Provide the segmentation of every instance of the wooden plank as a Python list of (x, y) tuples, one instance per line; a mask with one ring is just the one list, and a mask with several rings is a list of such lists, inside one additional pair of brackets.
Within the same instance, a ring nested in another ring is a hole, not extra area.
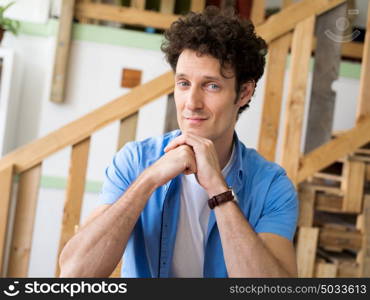
[(141, 70), (125, 68), (122, 71), (121, 87), (128, 88), (132, 88), (137, 86), (140, 85), (142, 76), (142, 72)]
[(342, 207), (343, 197), (335, 195), (322, 193), (317, 193), (315, 204), (315, 209), (319, 211), (324, 211), (328, 212), (341, 213), (342, 211)]
[(338, 268), (336, 264), (331, 263), (317, 262), (315, 268), (315, 277), (318, 278), (335, 278), (337, 274), (337, 268)]
[(366, 164), (365, 171), (365, 181), (370, 181), (370, 164)]
[(112, 278), (121, 278), (121, 272), (122, 264), (122, 260), (121, 260), (116, 267), (112, 273), (109, 277)]
[(310, 227), (300, 227), (298, 232), (297, 251), (298, 273), (298, 277), (302, 278), (303, 277), (313, 277), (314, 273), (315, 261), (317, 244), (318, 240), (319, 230), (318, 228)]
[(175, 0), (161, 0), (160, 3), (160, 12), (166, 14), (174, 14), (175, 2)]
[[(289, 33), (271, 42), (269, 49), (268, 61), (266, 69), (266, 77), (264, 93), (263, 109), (261, 123), (259, 139), (258, 152), (267, 159), (271, 161), (275, 161), (275, 157), (278, 137), (282, 99), (283, 95), (284, 84), (287, 56), (288, 58), (288, 51), (291, 43), (292, 35), (293, 34)], [(279, 77), (279, 81), (275, 79)]]
[(12, 193), (13, 179), (13, 166), (10, 167), (0, 172), (0, 208), (1, 206), (0, 213), (0, 277), (2, 277), (5, 272), (5, 258), (6, 248), (7, 234), (9, 218), (9, 211)]
[(299, 215), (298, 226), (301, 227), (312, 227), (313, 224), (314, 214), (315, 197), (316, 193), (314, 189), (308, 184), (301, 184), (299, 187)]
[[(292, 45), (291, 66), (288, 94), (285, 115), (284, 133), (282, 145), (283, 145), (281, 165), (285, 168), (287, 174), (294, 183), (297, 181), (297, 177), (301, 148), (301, 141), (303, 120), (307, 83), (309, 68), (309, 62), (311, 55), (311, 48), (315, 21), (315, 17), (311, 16), (297, 25), (293, 35)], [(287, 8), (292, 7), (292, 5)]]
[(119, 134), (118, 145), (117, 150), (121, 149), (126, 143), (130, 141), (134, 141), (136, 138), (136, 134), (138, 119), (138, 113), (135, 113), (125, 118), (120, 121), (120, 125)]
[(353, 231), (349, 231), (339, 230), (335, 228), (324, 228), (326, 227), (320, 229), (319, 236), (319, 246), (325, 249), (331, 250), (336, 249), (340, 251), (347, 250), (360, 251), (362, 244), (362, 235), (359, 230)]
[(350, 42), (346, 43), (342, 43), (342, 47), (341, 52), (342, 57), (344, 57), (361, 60), (364, 52), (364, 44), (360, 42)]
[(194, 12), (200, 12), (204, 10), (202, 9), (204, 9), (206, 5), (206, 1), (204, 0), (191, 0), (191, 3), (190, 10)]
[(140, 107), (161, 96), (171, 93), (174, 85), (173, 72), (170, 71), (149, 82), (132, 89), (130, 93), (122, 96), (76, 120), (51, 133), (48, 135), (18, 149), (10, 153), (0, 160), (0, 170), (16, 163), (16, 172), (22, 172), (39, 163), (48, 156), (67, 146), (75, 144), (88, 137), (94, 132), (114, 121), (120, 120), (138, 111)]
[(141, 10), (145, 10), (146, 0), (131, 0), (131, 7)]
[(76, 5), (75, 11), (76, 17), (83, 17), (90, 18), (103, 21), (110, 21), (117, 22), (125, 24), (157, 28), (161, 29), (165, 29), (169, 28), (172, 23), (180, 17), (176, 15), (163, 14), (158, 12), (138, 9), (130, 7), (126, 7), (110, 5), (106, 4), (85, 4), (81, 3)]
[(345, 156), (345, 155), (354, 151), (365, 144), (370, 141), (370, 118), (366, 118), (359, 122), (353, 129), (349, 130), (338, 137), (319, 147), (302, 157), (300, 161), (300, 167), (298, 175), (298, 182), (302, 182), (307, 178), (311, 176), (316, 172), (328, 166), (334, 162)]
[(364, 200), (363, 219), (363, 231), (362, 252), (362, 257), (360, 267), (360, 277), (370, 277), (370, 195), (366, 195)]
[(343, 32), (337, 25), (337, 20), (344, 17), (346, 13), (346, 2), (317, 17), (315, 32), (317, 40), (317, 46), (315, 52), (315, 59), (309, 108), (306, 131), (304, 153), (309, 152), (331, 139), (334, 115), (336, 92), (332, 89), (333, 82), (337, 80), (339, 75), (340, 57), (341, 43), (328, 37), (327, 32), (330, 31), (334, 36), (342, 37)]
[(20, 174), (16, 207), (10, 252), (9, 263), (7, 277), (27, 277), (28, 273), (29, 262), (32, 242), (33, 229), (35, 218), (38, 195), (41, 173), (41, 164), (39, 164)]
[(343, 176), (342, 189), (344, 194), (342, 211), (346, 212), (359, 213), (362, 209), (362, 204), (364, 191), (365, 171), (365, 163), (358, 161), (353, 161), (349, 160), (348, 162), (344, 164)]
[(166, 113), (164, 129), (164, 132), (169, 132), (179, 128), (178, 125), (177, 118), (177, 114), (175, 102), (173, 93), (168, 96), (167, 100)]
[[(80, 17), (82, 18), (77, 18), (79, 22), (83, 24), (87, 24), (91, 22), (88, 18)], [(91, 0), (77, 0), (77, 3), (90, 3), (93, 1)]]
[(314, 15), (319, 15), (331, 9), (344, 2), (346, 0), (319, 0), (315, 1), (309, 0), (302, 0), (290, 5), (277, 14), (271, 16), (261, 25), (256, 28), (257, 34), (264, 38), (267, 43), (280, 36), (294, 29), (296, 25), (305, 19)]
[(370, 90), (368, 87), (370, 80), (370, 5), (368, 5), (366, 32), (364, 45), (362, 63), (361, 67), (360, 88), (358, 101), (357, 112), (356, 117), (358, 122), (364, 118), (370, 116)]
[[(59, 258), (61, 252), (65, 245), (75, 232), (75, 226), (79, 225), (86, 179), (86, 173), (90, 144), (90, 137), (72, 146), (70, 166), (66, 190), (66, 196), (64, 204), (63, 216), (61, 234), (59, 245), (58, 253), (57, 257)], [(56, 268), (56, 277), (59, 277), (60, 270), (58, 261), (57, 259)]]
[(265, 19), (265, 9), (266, 5), (265, 0), (254, 0), (253, 3), (251, 12), (251, 16), (250, 18), (252, 22), (255, 26), (263, 23)]
[(58, 32), (54, 66), (53, 71), (51, 91), (50, 100), (54, 102), (63, 102), (64, 100), (65, 91), (68, 69), (67, 71), (69, 53), (70, 49), (71, 33), (73, 21), (73, 16), (75, 1), (73, 0), (62, 0), (62, 6)]

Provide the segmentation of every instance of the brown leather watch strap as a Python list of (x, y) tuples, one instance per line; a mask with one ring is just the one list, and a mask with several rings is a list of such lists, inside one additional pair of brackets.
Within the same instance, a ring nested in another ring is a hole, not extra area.
[(232, 201), (234, 200), (234, 196), (232, 190), (229, 190), (225, 192), (212, 197), (208, 200), (208, 204), (211, 210), (212, 209), (215, 207), (225, 202)]

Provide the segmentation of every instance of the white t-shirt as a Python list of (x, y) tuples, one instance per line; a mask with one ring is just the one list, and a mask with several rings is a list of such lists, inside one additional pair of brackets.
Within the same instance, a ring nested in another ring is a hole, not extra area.
[[(183, 175), (181, 179), (180, 211), (176, 238), (171, 269), (171, 277), (203, 277), (204, 251), (210, 211), (208, 204), (209, 197), (207, 193), (199, 184), (196, 179), (194, 174), (189, 175)], [(222, 173), (225, 179), (230, 170), (235, 157), (235, 148), (233, 145), (233, 151), (227, 165), (223, 168)]]

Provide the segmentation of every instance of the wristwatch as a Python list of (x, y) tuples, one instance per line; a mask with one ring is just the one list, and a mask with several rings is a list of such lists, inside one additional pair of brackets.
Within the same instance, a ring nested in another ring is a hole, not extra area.
[(208, 204), (210, 208), (210, 209), (214, 209), (214, 207), (226, 202), (231, 201), (233, 201), (238, 202), (236, 196), (231, 188), (229, 190), (225, 192), (214, 196), (208, 200)]

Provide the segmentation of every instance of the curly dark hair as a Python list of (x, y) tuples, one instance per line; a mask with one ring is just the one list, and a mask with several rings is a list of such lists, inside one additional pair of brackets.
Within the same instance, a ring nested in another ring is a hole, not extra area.
[[(229, 66), (233, 68), (236, 78), (236, 92), (239, 96), (241, 85), (246, 82), (252, 81), (256, 84), (263, 74), (265, 63), (265, 56), (267, 52), (267, 46), (264, 40), (256, 35), (254, 26), (250, 21), (242, 19), (236, 15), (234, 9), (222, 10), (214, 6), (209, 6), (201, 13), (197, 13), (191, 12), (175, 21), (164, 34), (165, 39), (161, 45), (161, 49), (165, 54), (166, 59), (174, 72), (180, 55), (184, 49), (194, 50), (201, 55), (210, 55), (216, 58), (220, 61), (221, 69), (221, 73), (224, 77), (222, 70)], [(239, 109), (239, 114), (249, 107), (249, 102)]]

